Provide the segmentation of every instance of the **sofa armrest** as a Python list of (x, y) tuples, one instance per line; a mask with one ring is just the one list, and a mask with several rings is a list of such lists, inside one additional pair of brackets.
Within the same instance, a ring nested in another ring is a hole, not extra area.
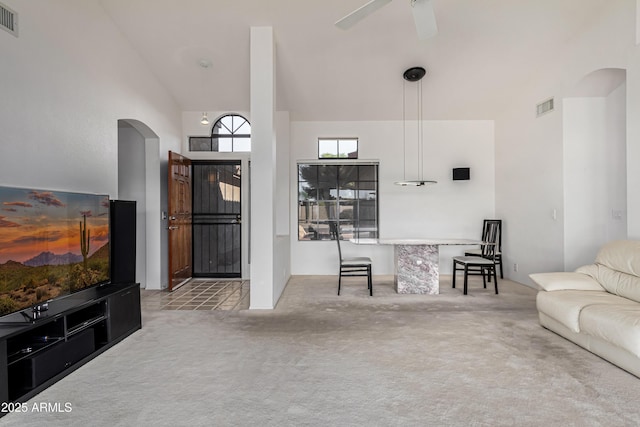
[(595, 279), (585, 274), (573, 272), (553, 272), (551, 273), (542, 273), (530, 274), (529, 276), (543, 291), (568, 290), (601, 291), (606, 291)]

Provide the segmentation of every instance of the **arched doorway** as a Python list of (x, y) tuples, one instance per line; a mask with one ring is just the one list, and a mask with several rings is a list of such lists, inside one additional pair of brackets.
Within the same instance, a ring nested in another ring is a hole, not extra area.
[(151, 289), (161, 289), (162, 279), (162, 247), (166, 247), (166, 243), (162, 246), (161, 196), (162, 192), (160, 165), (159, 138), (148, 126), (139, 121), (131, 119), (118, 120), (118, 198), (122, 200), (135, 200), (137, 204), (136, 233), (136, 280), (140, 283), (142, 288)]

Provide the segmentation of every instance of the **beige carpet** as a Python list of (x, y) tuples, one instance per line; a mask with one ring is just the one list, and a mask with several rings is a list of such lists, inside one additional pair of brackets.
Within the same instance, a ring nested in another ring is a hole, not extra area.
[(144, 307), (143, 329), (29, 401), (71, 403), (71, 413), (36, 413), (12, 414), (0, 419), (0, 425), (15, 426), (513, 426), (640, 426), (640, 380), (537, 325), (534, 290), (502, 280), (500, 296), (483, 289), (476, 276), (467, 297), (448, 287), (448, 278), (443, 278), (443, 293), (437, 296), (396, 295), (390, 278), (374, 278), (374, 297), (369, 297), (361, 277), (350, 280), (338, 298), (335, 277), (296, 277), (290, 282), (276, 310), (269, 312), (243, 311), (175, 311)]

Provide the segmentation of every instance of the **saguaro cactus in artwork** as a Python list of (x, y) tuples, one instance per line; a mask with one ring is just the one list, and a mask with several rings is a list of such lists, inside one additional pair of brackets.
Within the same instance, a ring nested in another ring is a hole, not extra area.
[(86, 215), (83, 215), (83, 221), (80, 222), (80, 241), (81, 251), (83, 258), (83, 267), (86, 272), (87, 269), (87, 259), (90, 247), (90, 230), (87, 229), (86, 222)]

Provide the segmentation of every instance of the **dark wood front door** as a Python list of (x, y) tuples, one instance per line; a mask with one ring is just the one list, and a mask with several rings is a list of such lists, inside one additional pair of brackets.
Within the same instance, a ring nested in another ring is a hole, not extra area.
[(180, 284), (189, 279), (192, 275), (192, 171), (191, 160), (179, 154), (169, 151), (168, 163), (169, 176), (168, 185), (168, 209), (169, 215), (168, 219), (169, 253), (169, 281), (168, 290), (170, 291)]

